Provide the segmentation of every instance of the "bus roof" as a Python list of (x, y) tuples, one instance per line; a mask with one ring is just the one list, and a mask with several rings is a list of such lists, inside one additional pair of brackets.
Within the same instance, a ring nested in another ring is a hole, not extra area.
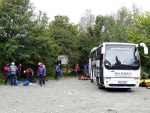
[(95, 47), (89, 52), (92, 52), (98, 48), (96, 47)]
[(109, 44), (113, 44), (124, 45), (136, 45), (138, 44), (129, 43), (117, 42), (103, 42), (102, 44), (97, 47), (94, 47), (90, 52), (90, 53), (97, 49), (98, 48), (103, 45)]
[(99, 46), (97, 48), (103, 45), (109, 44), (113, 44), (124, 45), (136, 45), (138, 44), (129, 43), (117, 42), (104, 42)]
[(103, 46), (105, 44), (115, 44), (128, 45), (135, 45), (137, 44), (129, 43), (117, 42), (103, 42)]

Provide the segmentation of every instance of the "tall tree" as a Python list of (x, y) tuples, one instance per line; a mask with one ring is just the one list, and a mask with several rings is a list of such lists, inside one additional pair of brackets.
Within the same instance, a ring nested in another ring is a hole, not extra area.
[(111, 41), (123, 42), (127, 42), (128, 40), (126, 29), (126, 27), (127, 27), (132, 24), (132, 16), (131, 11), (130, 11), (125, 7), (121, 7), (121, 9), (119, 9), (116, 16), (114, 16), (115, 22), (116, 20), (115, 26), (113, 26), (112, 35), (112, 39)]
[(85, 15), (84, 13), (81, 17), (81, 19), (79, 23), (79, 28), (81, 32), (87, 32), (87, 28), (90, 27), (92, 27), (95, 21), (95, 16), (93, 15), (91, 10), (86, 10)]
[(56, 17), (55, 15), (55, 20), (51, 22), (50, 26), (48, 27), (50, 27), (51, 37), (53, 37), (54, 38), (61, 49), (61, 53), (59, 54), (64, 55), (68, 55), (69, 59), (69, 63), (72, 64), (76, 62), (78, 62), (79, 57), (80, 55), (78, 49), (78, 39), (77, 35), (78, 33), (77, 26), (73, 25), (74, 24), (69, 23), (69, 18), (65, 16), (57, 15)]
[(28, 44), (32, 35), (33, 22), (30, 20), (32, 20), (33, 12), (33, 8), (29, 2), (29, 0), (1, 0), (0, 3), (0, 29), (1, 27), (0, 34), (0, 50), (3, 51), (1, 55), (0, 53), (0, 57), (2, 60), (4, 65), (4, 62), (9, 62), (13, 61), (18, 62), (22, 60), (24, 60), (29, 56), (27, 55), (23, 55), (25, 50), (28, 46)]
[[(149, 46), (147, 47), (150, 48), (150, 12), (146, 12), (141, 15), (138, 15), (137, 18), (132, 19), (134, 20), (134, 24), (133, 22), (132, 26), (128, 27), (127, 33), (128, 31), (129, 42), (138, 44), (139, 43), (143, 42), (147, 44), (145, 45)], [(150, 69), (148, 68), (150, 65), (150, 57), (148, 55), (144, 55), (142, 50), (143, 48), (140, 51), (141, 57), (141, 61), (143, 70), (148, 71), (146, 72), (150, 72)]]

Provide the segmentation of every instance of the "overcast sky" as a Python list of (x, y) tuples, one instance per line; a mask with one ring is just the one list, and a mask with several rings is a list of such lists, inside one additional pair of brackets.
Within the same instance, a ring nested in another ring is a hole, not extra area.
[(53, 20), (55, 15), (62, 15), (67, 16), (70, 18), (70, 22), (73, 23), (77, 24), (80, 21), (81, 15), (85, 14), (85, 12), (87, 9), (92, 11), (92, 14), (97, 15), (103, 15), (115, 13), (119, 9), (123, 6), (128, 7), (126, 8), (131, 9), (134, 3), (138, 8), (139, 8), (143, 10), (144, 11), (150, 11), (150, 0), (30, 0), (34, 5), (36, 9), (34, 10), (37, 12), (40, 10), (47, 13), (50, 20)]

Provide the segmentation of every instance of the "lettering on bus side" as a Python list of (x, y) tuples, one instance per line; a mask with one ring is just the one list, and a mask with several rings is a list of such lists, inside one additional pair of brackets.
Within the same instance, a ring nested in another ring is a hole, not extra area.
[(127, 77), (132, 75), (132, 73), (130, 72), (115, 72), (115, 76), (126, 76)]

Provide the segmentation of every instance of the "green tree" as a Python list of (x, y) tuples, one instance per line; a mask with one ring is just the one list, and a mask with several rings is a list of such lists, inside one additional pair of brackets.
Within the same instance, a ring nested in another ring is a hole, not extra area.
[(25, 69), (26, 68), (32, 67), (37, 73), (37, 65), (39, 61), (43, 62), (46, 66), (48, 71), (46, 72), (50, 73), (55, 71), (51, 69), (54, 66), (56, 59), (60, 51), (58, 46), (55, 41), (50, 35), (48, 26), (49, 26), (49, 19), (46, 14), (47, 13), (39, 12), (39, 13), (36, 18), (36, 14), (33, 13), (34, 9), (34, 7), (30, 4), (29, 0), (1, 0), (0, 7), (0, 50), (2, 51), (0, 55), (1, 60), (0, 62), (2, 67), (6, 64), (4, 63), (11, 63), (13, 60), (16, 64), (21, 63), (22, 63)]
[(78, 50), (78, 39), (77, 35), (78, 33), (77, 26), (73, 25), (74, 24), (69, 23), (69, 18), (65, 16), (57, 15), (56, 17), (55, 15), (55, 20), (51, 22), (50, 26), (49, 26), (51, 34), (52, 35), (50, 36), (54, 38), (61, 49), (60, 51), (60, 55), (68, 55), (69, 59), (69, 64), (73, 64), (77, 62), (78, 62), (78, 61), (80, 54)]
[[(137, 16), (138, 17), (133, 19), (134, 23), (133, 22), (132, 26), (128, 27), (127, 32), (128, 32), (129, 42), (134, 43), (138, 43), (136, 44), (143, 42), (148, 46), (149, 49), (150, 47), (150, 12), (146, 12), (142, 14)], [(142, 49), (144, 48), (140, 49), (141, 59), (142, 66), (143, 70), (148, 71), (146, 72), (150, 72), (150, 69), (148, 68), (150, 65), (150, 57), (148, 55), (144, 55)]]
[(24, 54), (24, 47), (27, 47), (31, 37), (32, 37), (32, 30), (33, 22), (30, 20), (32, 20), (33, 12), (33, 8), (29, 2), (29, 0), (1, 0), (0, 3), (0, 46), (1, 44), (0, 49), (2, 52), (0, 55), (0, 56), (2, 64), (3, 66), (5, 62), (9, 62), (9, 63), (13, 61), (15, 62), (19, 62), (28, 58), (28, 57), (26, 54), (25, 56), (21, 54)]

